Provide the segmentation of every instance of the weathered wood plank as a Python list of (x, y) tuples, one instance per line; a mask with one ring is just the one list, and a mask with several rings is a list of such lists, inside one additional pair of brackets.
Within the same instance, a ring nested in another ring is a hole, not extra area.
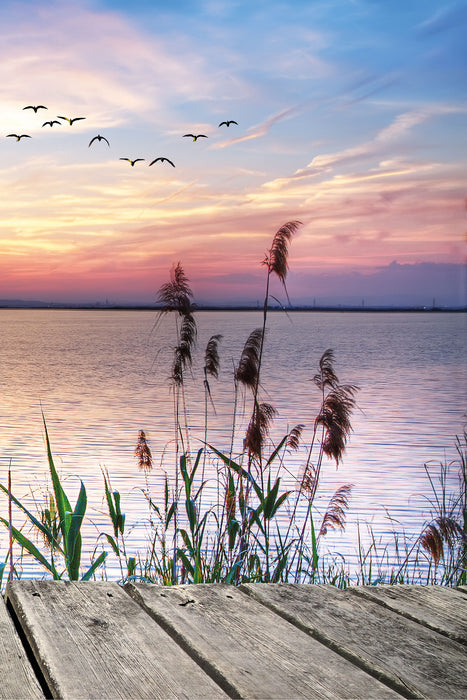
[(45, 697), (33, 669), (7, 610), (4, 601), (0, 598), (0, 698), (10, 699), (39, 698)]
[(217, 584), (189, 586), (161, 587), (145, 584), (129, 584), (124, 588), (213, 677), (217, 679), (232, 697), (255, 698), (372, 698), (399, 697), (396, 693), (346, 660), (232, 586)]
[(196, 664), (116, 583), (96, 582), (53, 582), (19, 581), (8, 584), (6, 594), (26, 635), (53, 697), (76, 700), (84, 698), (152, 698), (211, 698), (226, 697), (223, 692)]
[(403, 692), (404, 685), (407, 697), (445, 698), (467, 698), (467, 683), (463, 670), (466, 659), (465, 647), (418, 624), (373, 601), (330, 586), (318, 586), (302, 584), (269, 584), (253, 585), (249, 584), (240, 587), (250, 595), (312, 636), (335, 649), (379, 678)]
[(467, 644), (467, 597), (457, 590), (441, 586), (397, 585), (395, 586), (365, 586), (348, 588), (351, 592), (368, 598), (384, 605), (396, 612), (422, 624), (463, 644)]

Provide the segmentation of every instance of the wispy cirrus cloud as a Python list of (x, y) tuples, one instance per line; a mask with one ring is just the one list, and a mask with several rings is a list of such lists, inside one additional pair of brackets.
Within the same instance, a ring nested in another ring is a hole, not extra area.
[(285, 120), (291, 119), (303, 112), (307, 107), (303, 105), (295, 105), (282, 110), (260, 123), (249, 128), (245, 134), (215, 144), (210, 148), (217, 149), (221, 149), (240, 143), (265, 136), (275, 124)]

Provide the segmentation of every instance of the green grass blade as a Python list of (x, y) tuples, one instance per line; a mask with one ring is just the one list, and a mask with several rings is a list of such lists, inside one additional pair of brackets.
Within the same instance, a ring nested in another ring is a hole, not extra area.
[(184, 566), (186, 571), (193, 576), (194, 576), (194, 568), (183, 550), (179, 549), (177, 549), (177, 556), (182, 562)]
[(266, 463), (266, 466), (270, 466), (282, 448), (288, 437), (288, 435), (287, 435), (285, 436), (284, 436), (279, 444), (273, 451), (269, 457)]
[(77, 502), (73, 513), (70, 520), (68, 531), (66, 547), (67, 565), (69, 576), (71, 580), (78, 580), (79, 576), (79, 569), (81, 554), (82, 541), (80, 532), (87, 505), (87, 501), (86, 490), (82, 481), (81, 486)]
[(93, 563), (91, 567), (85, 572), (81, 579), (83, 581), (88, 581), (97, 569), (102, 565), (106, 558), (108, 553), (103, 551), (99, 556)]
[(66, 513), (71, 511), (71, 507), (61, 483), (54, 464), (47, 428), (44, 415), (42, 413), (45, 433), (49, 470), (51, 475), (55, 498), (56, 503), (59, 515), (60, 525), (64, 541), (65, 543), (68, 533)]
[[(60, 576), (52, 563), (47, 560), (41, 553), (34, 544), (17, 529), (13, 526), (11, 526), (13, 536), (17, 543), (36, 559), (39, 563), (51, 573), (56, 580), (60, 579)], [(8, 521), (0, 516), (0, 521), (9, 529), (10, 525)]]
[(241, 475), (251, 483), (255, 485), (256, 483), (252, 475), (235, 462), (232, 459), (215, 448), (212, 445), (208, 444), (208, 446), (227, 466), (240, 475)]
[[(58, 544), (56, 540), (54, 540), (53, 533), (40, 521), (17, 499), (11, 494), (10, 494), (12, 502), (24, 512), (27, 516), (33, 525), (43, 534), (47, 541), (49, 545), (53, 547), (61, 553), (64, 554), (61, 548)], [(9, 494), (8, 489), (0, 483), (0, 489), (4, 491), (8, 496)]]
[(103, 534), (106, 538), (108, 542), (111, 546), (115, 554), (119, 557), (120, 555), (120, 551), (116, 541), (115, 540), (112, 536), (107, 534), (108, 533), (103, 533)]

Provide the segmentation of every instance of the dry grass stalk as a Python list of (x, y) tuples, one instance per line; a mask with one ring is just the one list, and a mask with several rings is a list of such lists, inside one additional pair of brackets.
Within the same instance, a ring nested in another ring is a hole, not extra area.
[(134, 453), (137, 459), (139, 469), (146, 471), (151, 471), (153, 466), (152, 455), (144, 430), (140, 430), (139, 433), (137, 442)]

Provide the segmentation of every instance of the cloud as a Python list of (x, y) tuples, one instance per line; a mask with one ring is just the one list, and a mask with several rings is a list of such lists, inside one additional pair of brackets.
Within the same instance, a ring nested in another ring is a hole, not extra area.
[(459, 28), (467, 24), (467, 6), (463, 3), (457, 3), (441, 7), (429, 18), (418, 25), (418, 34), (423, 37), (446, 32), (453, 28)]
[(215, 144), (210, 148), (217, 149), (222, 149), (246, 141), (263, 137), (267, 134), (276, 123), (293, 118), (299, 114), (305, 109), (305, 105), (296, 105), (291, 107), (284, 109), (268, 118), (264, 121), (248, 129), (247, 133), (243, 135), (229, 139), (225, 141)]
[(445, 263), (425, 263), (402, 264), (394, 259), (391, 263), (376, 270), (332, 272), (325, 273), (318, 271), (306, 274), (292, 272), (288, 281), (289, 293), (293, 303), (309, 303), (314, 299), (317, 305), (326, 304), (355, 304), (359, 306), (392, 305), (408, 306), (413, 305), (431, 306), (464, 307), (467, 303), (467, 266), (461, 264)]
[[(50, 2), (25, 6), (7, 3), (0, 12), (0, 19), (4, 27), (16, 26), (16, 31), (10, 32), (3, 30), (0, 45), (0, 81), (2, 94), (18, 95), (22, 101), (37, 100), (49, 102), (66, 114), (86, 109), (96, 115), (100, 124), (118, 124), (135, 114), (155, 120), (154, 101), (166, 106), (176, 93), (185, 99), (200, 98), (213, 84), (207, 73), (202, 70), (202, 62), (197, 53), (179, 45), (175, 51), (161, 35), (154, 37), (133, 26), (126, 17), (115, 12), (90, 9), (78, 4), (55, 2)], [(167, 113), (165, 108), (157, 110), (160, 117)], [(18, 109), (18, 104), (10, 103), (8, 107)]]

